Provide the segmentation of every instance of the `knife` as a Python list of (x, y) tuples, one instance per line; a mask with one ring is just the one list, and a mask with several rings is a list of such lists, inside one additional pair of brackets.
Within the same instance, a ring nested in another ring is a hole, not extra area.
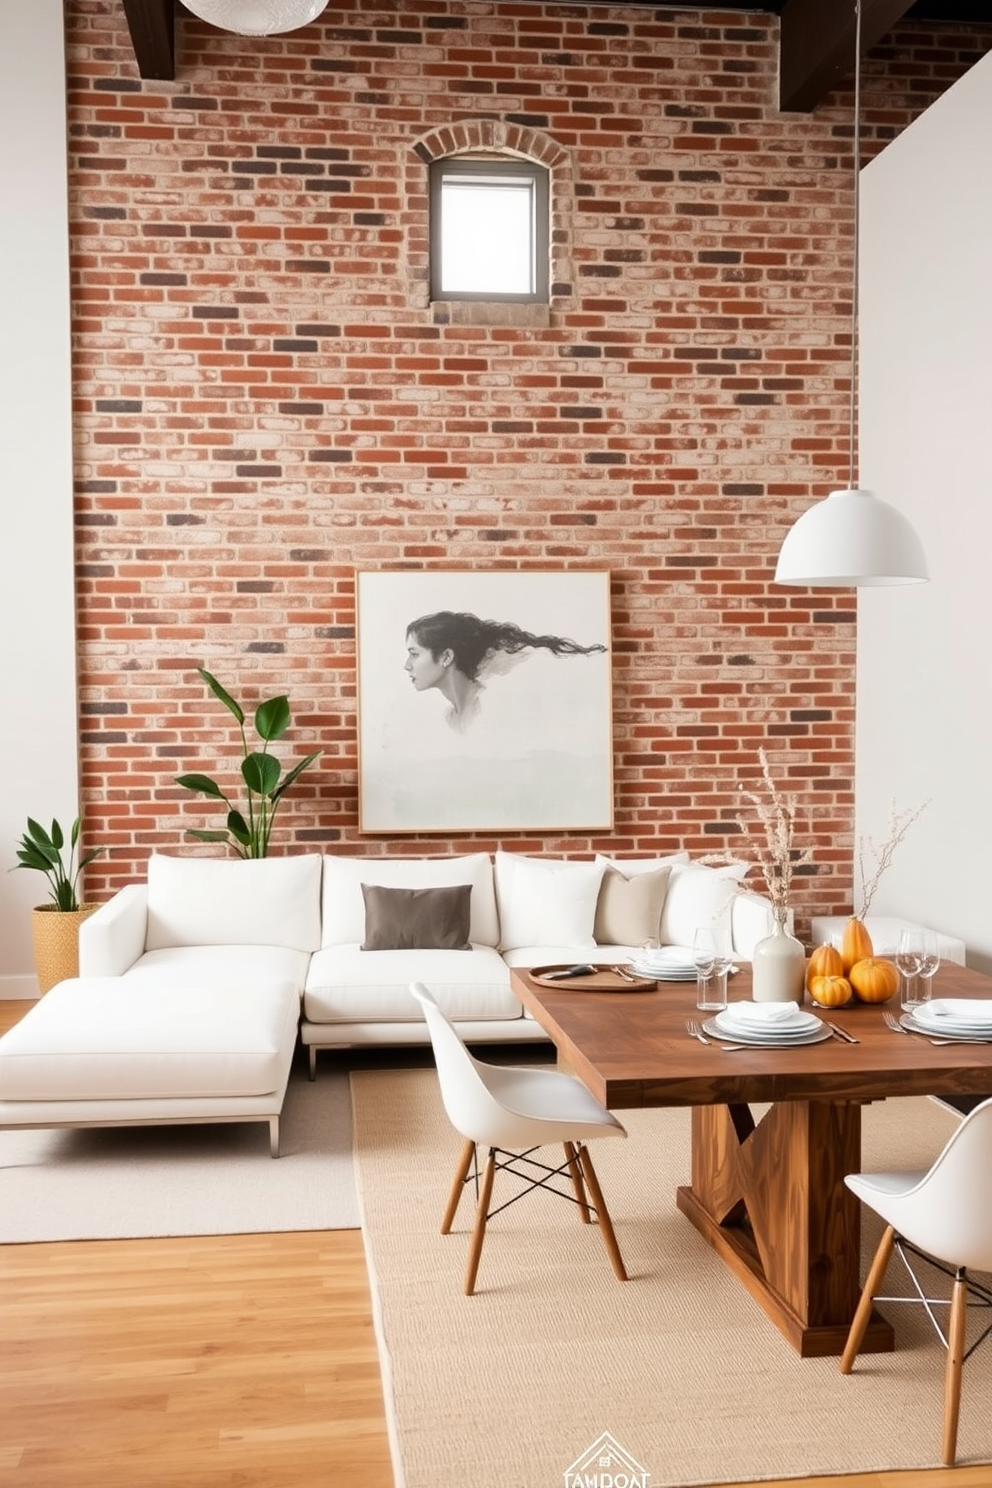
[(861, 1041), (856, 1038), (845, 1030), (829, 1020), (825, 1020), (827, 1026), (831, 1031), (835, 1037), (850, 1044), (857, 1044)]

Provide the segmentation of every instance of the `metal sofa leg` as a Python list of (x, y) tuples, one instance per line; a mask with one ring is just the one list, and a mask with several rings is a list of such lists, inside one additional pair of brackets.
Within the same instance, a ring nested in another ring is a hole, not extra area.
[(270, 1142), (270, 1154), (272, 1158), (278, 1158), (280, 1154), (279, 1129), (279, 1116), (274, 1116), (269, 1119)]

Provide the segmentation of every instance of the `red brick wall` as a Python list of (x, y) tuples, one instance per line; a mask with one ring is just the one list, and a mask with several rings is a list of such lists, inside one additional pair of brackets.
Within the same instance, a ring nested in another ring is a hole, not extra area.
[[(847, 480), (852, 94), (838, 91), (810, 116), (777, 112), (777, 20), (769, 15), (572, 5), (399, 3), (335, 6), (299, 35), (254, 42), (218, 32), (177, 11), (177, 81), (139, 79), (119, 0), (71, 0), (66, 4), (74, 324), (81, 755), (88, 844), (109, 846), (87, 882), (98, 897), (140, 874), (149, 851), (187, 848), (186, 827), (222, 823), (172, 782), (183, 769), (233, 778), (237, 741), (194, 671), (205, 665), (248, 705), (288, 690), (295, 721), (283, 758), (324, 750), (282, 807), (278, 847), (382, 853), (506, 848), (530, 852), (720, 850), (735, 843), (738, 786), (756, 782), (758, 747), (812, 817), (816, 875), (801, 882), (799, 915), (850, 905), (855, 601), (851, 595), (774, 589), (769, 582), (785, 529), (809, 503)], [(613, 833), (475, 835), (451, 841), (369, 838), (358, 834), (354, 583), (356, 569), (428, 566), (610, 569), (613, 578), (615, 825)], [(439, 133), (459, 123), (557, 147), (571, 183), (556, 220), (556, 283), (548, 327), (436, 324), (425, 295), (426, 165)], [(865, 60), (863, 154), (890, 139), (986, 49), (988, 27), (923, 28), (905, 23)]]

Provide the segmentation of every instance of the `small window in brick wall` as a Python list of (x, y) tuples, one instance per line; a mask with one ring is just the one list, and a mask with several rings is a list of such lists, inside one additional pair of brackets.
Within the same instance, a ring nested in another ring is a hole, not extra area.
[(439, 159), (430, 165), (430, 243), (431, 299), (547, 304), (549, 295), (548, 171), (540, 165), (514, 157), (462, 156)]

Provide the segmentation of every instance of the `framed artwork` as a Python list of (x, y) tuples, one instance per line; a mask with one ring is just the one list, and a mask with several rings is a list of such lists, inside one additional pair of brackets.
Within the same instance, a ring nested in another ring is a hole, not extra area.
[(606, 830), (612, 826), (613, 812), (609, 573), (602, 571), (379, 571), (357, 575), (360, 831), (368, 833), (421, 833), (491, 830)]

